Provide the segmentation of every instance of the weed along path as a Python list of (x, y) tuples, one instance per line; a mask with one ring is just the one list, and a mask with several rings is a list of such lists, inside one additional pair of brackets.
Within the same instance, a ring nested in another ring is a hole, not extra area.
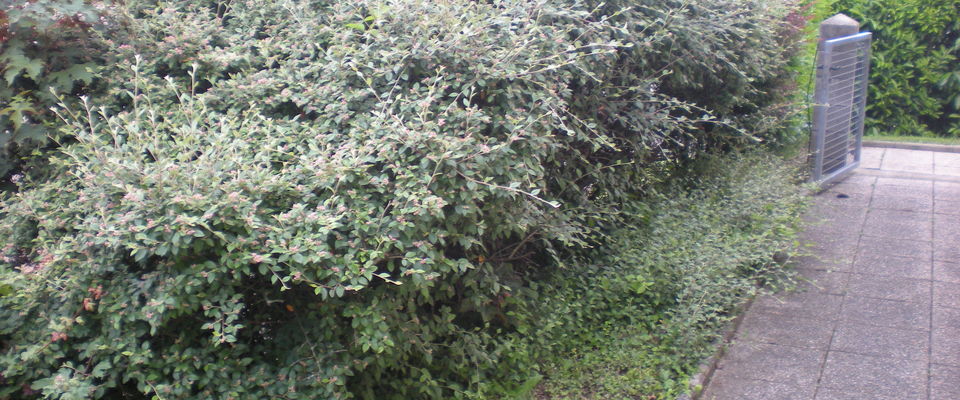
[(960, 154), (919, 150), (865, 147), (861, 167), (843, 181), (817, 196), (809, 213), (810, 226), (804, 234), (813, 255), (798, 261), (798, 271), (807, 280), (798, 291), (755, 298), (701, 396), (703, 400), (858, 399), (960, 399)]

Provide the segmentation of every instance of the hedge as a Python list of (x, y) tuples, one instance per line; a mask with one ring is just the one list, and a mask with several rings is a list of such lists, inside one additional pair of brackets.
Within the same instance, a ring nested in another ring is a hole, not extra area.
[[(781, 30), (787, 7), (774, 2), (746, 0), (675, 2), (489, 1), (185, 1), (131, 1), (111, 9), (100, 2), (77, 2), (101, 10), (106, 29), (86, 29), (90, 46), (106, 49), (88, 86), (59, 91), (45, 123), (57, 132), (37, 156), (19, 160), (9, 179), (17, 186), (0, 202), (0, 237), (9, 238), (0, 252), (0, 396), (15, 398), (445, 398), (480, 396), (488, 385), (531, 363), (510, 355), (513, 333), (526, 329), (515, 293), (534, 286), (530, 273), (561, 268), (567, 256), (608, 243), (610, 228), (623, 221), (623, 211), (680, 164), (703, 153), (790, 140), (774, 121), (784, 118), (782, 89), (789, 50)], [(28, 70), (12, 74), (17, 82), (42, 79)]]
[(880, 0), (838, 0), (833, 3), (834, 11), (845, 13), (861, 23), (861, 29), (874, 32), (866, 126), (866, 133), (873, 135), (936, 136), (960, 137), (960, 41), (960, 0), (910, 0), (902, 1)]

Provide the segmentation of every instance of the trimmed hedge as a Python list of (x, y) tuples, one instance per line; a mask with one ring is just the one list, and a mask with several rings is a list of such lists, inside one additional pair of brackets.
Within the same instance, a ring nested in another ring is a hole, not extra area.
[(960, 0), (836, 0), (833, 4), (834, 11), (844, 13), (859, 21), (863, 29), (874, 33), (871, 72), (865, 133), (872, 135), (938, 136), (960, 137), (960, 47)]
[(538, 1), (188, 1), (131, 1), (112, 15), (120, 29), (94, 38), (107, 49), (96, 86), (83, 97), (60, 96), (57, 145), (23, 166), (14, 177), (18, 188), (0, 203), (0, 236), (7, 238), (0, 263), (0, 397), (25, 398), (445, 398), (478, 396), (532, 362), (511, 354), (516, 345), (511, 333), (528, 330), (516, 293), (533, 284), (529, 274), (553, 271), (569, 255), (609, 242), (609, 228), (625, 220), (622, 212), (677, 165), (705, 152), (785, 139), (774, 121), (783, 118), (781, 85), (789, 52), (777, 35), (786, 8), (762, 1), (624, 2)]

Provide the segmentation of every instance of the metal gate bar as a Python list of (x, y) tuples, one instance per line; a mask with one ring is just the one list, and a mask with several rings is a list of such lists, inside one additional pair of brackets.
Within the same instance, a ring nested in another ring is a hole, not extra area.
[(815, 147), (814, 152), (813, 181), (823, 184), (829, 183), (844, 176), (859, 165), (869, 73), (871, 32), (861, 33), (824, 41), (820, 50), (818, 69), (819, 71), (814, 99), (816, 109), (813, 130)]

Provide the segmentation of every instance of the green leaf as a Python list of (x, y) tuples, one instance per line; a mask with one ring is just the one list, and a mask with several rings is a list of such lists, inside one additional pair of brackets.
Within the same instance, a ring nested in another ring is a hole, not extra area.
[(49, 82), (48, 86), (53, 86), (60, 92), (68, 91), (72, 89), (75, 82), (81, 82), (87, 85), (91, 84), (95, 76), (93, 72), (95, 65), (92, 63), (86, 63), (84, 64), (74, 64), (65, 69), (47, 74), (45, 80)]
[(105, 360), (98, 363), (97, 364), (92, 371), (91, 375), (97, 378), (101, 378), (107, 375), (107, 372), (112, 368), (112, 364), (109, 360)]

